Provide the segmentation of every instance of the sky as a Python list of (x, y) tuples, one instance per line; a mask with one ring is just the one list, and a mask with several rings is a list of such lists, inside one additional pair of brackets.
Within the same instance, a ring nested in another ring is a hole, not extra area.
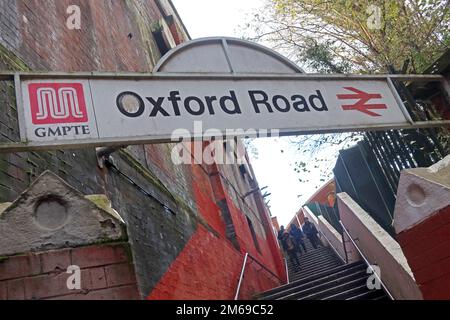
[[(272, 215), (277, 217), (280, 224), (286, 225), (300, 208), (303, 203), (316, 191), (316, 187), (320, 185), (319, 171), (313, 171), (308, 178), (312, 181), (314, 186), (300, 183), (299, 177), (294, 171), (293, 165), (301, 156), (296, 147), (292, 146), (289, 138), (264, 138), (262, 139), (255, 139), (252, 143), (257, 150), (257, 156), (251, 153), (251, 163), (254, 169), (260, 187), (268, 186), (268, 191), (272, 194), (269, 198)], [(239, 27), (249, 20), (253, 10), (264, 5), (265, 0), (172, 0), (190, 34), (193, 39), (212, 36), (222, 36), (241, 37), (243, 32)], [(310, 161), (310, 159), (304, 158), (303, 160)]]
[(254, 9), (263, 6), (264, 0), (176, 0), (172, 0), (176, 8), (193, 39), (202, 37), (215, 36), (231, 36), (240, 37), (239, 26), (244, 23), (247, 15), (251, 14)]

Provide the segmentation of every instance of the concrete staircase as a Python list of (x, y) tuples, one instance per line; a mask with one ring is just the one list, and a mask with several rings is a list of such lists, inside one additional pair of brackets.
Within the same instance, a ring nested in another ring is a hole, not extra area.
[(290, 283), (286, 285), (259, 294), (258, 298), (262, 300), (371, 300), (389, 299), (383, 290), (371, 290), (367, 288), (367, 280), (370, 275), (366, 273), (367, 265), (363, 262), (358, 262), (350, 264), (344, 264), (340, 258), (334, 253), (330, 247), (320, 247), (314, 250), (307, 240), (307, 252), (299, 257), (301, 270), (296, 270), (287, 258)]

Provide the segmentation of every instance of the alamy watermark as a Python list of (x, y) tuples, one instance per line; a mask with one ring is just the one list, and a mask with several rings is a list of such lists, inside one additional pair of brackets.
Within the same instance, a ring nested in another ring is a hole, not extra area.
[(380, 282), (381, 276), (381, 270), (379, 266), (375, 265), (371, 265), (367, 268), (366, 273), (370, 275), (367, 280), (366, 284), (368, 289), (371, 290), (377, 290), (381, 289), (381, 280)]
[(81, 288), (81, 270), (79, 266), (75, 265), (69, 265), (67, 269), (66, 273), (71, 274), (68, 278), (66, 282), (67, 288), (70, 290), (80, 290)]
[(382, 10), (379, 6), (372, 4), (370, 5), (369, 5), (366, 11), (366, 12), (369, 16), (367, 19), (366, 24), (367, 22), (367, 27), (371, 30), (380, 30), (382, 27), (383, 22), (382, 17)]
[[(262, 138), (267, 137), (279, 137), (279, 129), (254, 129), (250, 128), (246, 129), (229, 129), (223, 130), (212, 128), (203, 131), (203, 121), (194, 121), (194, 126), (193, 131), (182, 128), (174, 130), (171, 135), (171, 141), (176, 143), (172, 149), (171, 156), (172, 162), (177, 165), (182, 164), (242, 164), (246, 163), (246, 149), (242, 139), (256, 137)], [(202, 141), (196, 141), (196, 139), (202, 139)]]
[(77, 5), (71, 5), (67, 7), (66, 12), (68, 16), (66, 20), (66, 25), (69, 30), (80, 30), (81, 28), (81, 10), (79, 6)]

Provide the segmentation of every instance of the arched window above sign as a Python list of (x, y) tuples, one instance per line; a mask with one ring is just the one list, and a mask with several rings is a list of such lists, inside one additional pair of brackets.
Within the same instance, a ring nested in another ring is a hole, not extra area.
[(255, 43), (240, 39), (223, 37), (212, 37), (193, 40), (180, 45), (170, 51), (163, 57), (155, 67), (154, 72), (175, 73), (221, 73), (250, 74), (288, 74), (303, 73), (302, 69), (286, 58), (272, 50)]

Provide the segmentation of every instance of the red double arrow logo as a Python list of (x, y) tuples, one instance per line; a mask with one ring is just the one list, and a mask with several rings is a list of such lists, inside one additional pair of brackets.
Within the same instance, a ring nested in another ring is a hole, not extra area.
[(388, 109), (386, 104), (367, 104), (368, 101), (372, 99), (378, 99), (383, 98), (381, 94), (372, 93), (368, 93), (360, 90), (353, 87), (344, 87), (344, 89), (354, 92), (354, 94), (338, 94), (337, 97), (340, 100), (359, 99), (356, 103), (352, 105), (342, 105), (343, 110), (347, 111), (348, 110), (356, 110), (366, 114), (370, 116), (381, 116), (381, 115), (370, 110), (384, 109)]

